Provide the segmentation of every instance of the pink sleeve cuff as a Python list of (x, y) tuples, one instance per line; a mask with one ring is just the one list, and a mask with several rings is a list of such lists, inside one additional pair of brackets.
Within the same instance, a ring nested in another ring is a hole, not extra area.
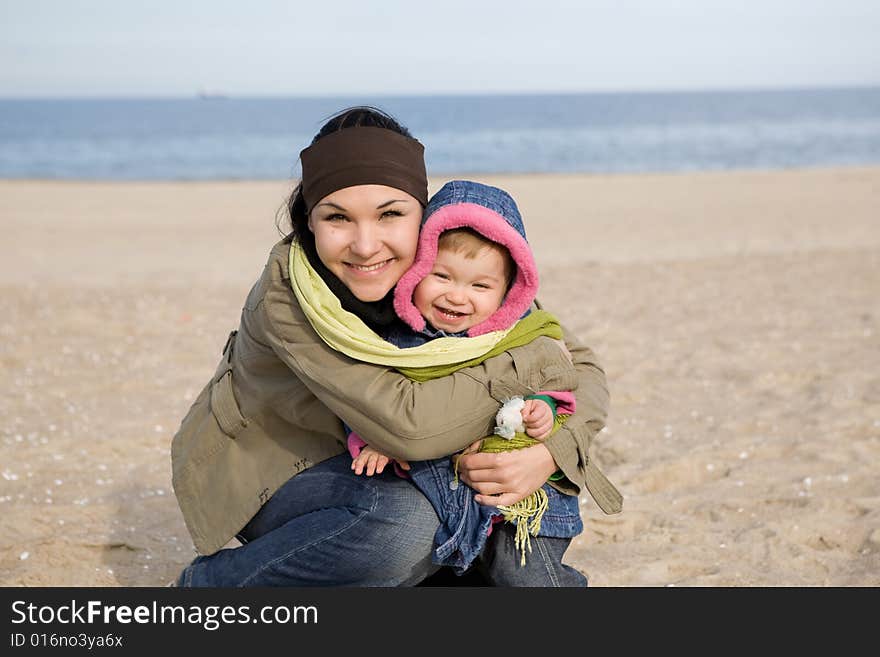
[(570, 415), (574, 414), (576, 407), (576, 400), (574, 395), (572, 392), (564, 391), (540, 391), (534, 394), (545, 395), (551, 397), (557, 403), (557, 414)]
[(356, 458), (367, 444), (356, 432), (351, 432), (348, 437), (347, 442), (348, 450), (352, 458)]

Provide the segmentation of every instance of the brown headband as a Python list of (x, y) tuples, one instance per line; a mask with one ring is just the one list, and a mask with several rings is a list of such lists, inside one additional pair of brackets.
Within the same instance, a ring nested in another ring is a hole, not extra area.
[(385, 128), (360, 126), (340, 130), (323, 137), (300, 153), (302, 165), (302, 193), (309, 211), (323, 198), (340, 189), (361, 184), (381, 184), (405, 191), (417, 199), (423, 207), (427, 204), (428, 193), (423, 145), (416, 140)]

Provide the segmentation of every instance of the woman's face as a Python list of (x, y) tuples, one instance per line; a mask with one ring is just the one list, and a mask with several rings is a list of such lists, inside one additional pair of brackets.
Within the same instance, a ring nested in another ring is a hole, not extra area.
[(314, 235), (317, 253), (324, 265), (340, 279), (359, 300), (374, 301), (384, 298), (414, 261), (423, 207), (414, 197), (396, 188), (380, 185), (358, 185), (336, 191), (320, 200), (309, 213), (308, 226)]

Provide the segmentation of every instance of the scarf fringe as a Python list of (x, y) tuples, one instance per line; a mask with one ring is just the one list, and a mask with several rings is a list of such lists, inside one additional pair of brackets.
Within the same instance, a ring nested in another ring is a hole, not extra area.
[[(497, 507), (502, 513), (504, 520), (515, 525), (515, 547), (521, 554), (521, 566), (525, 565), (527, 552), (531, 553), (531, 536), (537, 536), (540, 530), (542, 518), (548, 507), (548, 497), (542, 487), (523, 499), (511, 505), (501, 505)], [(480, 452), (495, 453), (520, 449), (539, 444), (538, 440), (534, 439), (523, 433), (516, 433), (513, 438), (508, 439), (493, 435), (483, 439)], [(454, 469), (454, 479), (450, 484), (450, 488), (454, 490), (458, 487), (458, 459), (456, 459)], [(563, 423), (567, 416), (558, 416), (554, 425), (554, 430)]]
[(516, 526), (515, 539), (515, 545), (521, 554), (521, 567), (526, 564), (526, 551), (532, 552), (530, 536), (537, 536), (540, 530), (541, 520), (548, 506), (548, 498), (546, 492), (541, 488), (513, 505), (500, 505), (496, 507), (503, 511), (503, 516), (506, 522), (511, 522)]

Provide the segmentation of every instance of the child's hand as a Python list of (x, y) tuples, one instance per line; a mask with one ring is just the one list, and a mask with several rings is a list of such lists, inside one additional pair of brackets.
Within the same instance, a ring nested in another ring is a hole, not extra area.
[[(355, 459), (353, 459), (351, 467), (357, 475), (365, 474), (369, 476), (382, 473), (384, 469), (392, 459), (366, 444)], [(410, 466), (408, 462), (403, 460), (396, 461), (402, 470), (409, 470)]]
[(544, 401), (540, 399), (527, 399), (521, 412), (524, 425), (526, 430), (526, 434), (535, 439), (542, 441), (549, 436), (553, 427), (553, 412), (550, 406)]
[(389, 457), (376, 450), (368, 445), (365, 445), (358, 455), (353, 459), (351, 468), (358, 476), (365, 472), (367, 476), (382, 473), (385, 467), (391, 460)]

